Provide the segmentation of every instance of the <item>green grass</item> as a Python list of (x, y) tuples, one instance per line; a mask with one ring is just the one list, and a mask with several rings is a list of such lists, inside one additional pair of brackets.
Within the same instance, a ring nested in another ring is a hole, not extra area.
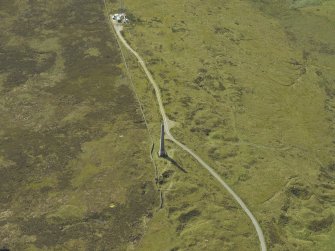
[(125, 74), (120, 55), (106, 18), (102, 1), (58, 1), (46, 3), (39, 1), (9, 1), (5, 0), (1, 2), (0, 68), (0, 212), (0, 247), (5, 246), (12, 250), (124, 250), (138, 242), (143, 231), (142, 219), (150, 219), (153, 210), (157, 207), (159, 198), (154, 182), (154, 171), (149, 155), (151, 144), (138, 105)]
[[(333, 1), (188, 1), (148, 2), (124, 1), (132, 20), (130, 25), (125, 28), (124, 35), (133, 47), (143, 56), (160, 87), (169, 118), (178, 122), (173, 131), (177, 138), (195, 150), (218, 171), (246, 202), (259, 220), (265, 233), (269, 249), (274, 250), (331, 250), (330, 240), (334, 227), (333, 221), (334, 213), (334, 168), (334, 92), (334, 42), (333, 23), (335, 8)], [(163, 246), (170, 247), (172, 243), (185, 243), (178, 246), (182, 250), (196, 249), (193, 244), (205, 243), (206, 227), (201, 231), (177, 231), (172, 238), (163, 237), (173, 233), (172, 228), (176, 229), (177, 215), (194, 209), (193, 205), (184, 209), (180, 208), (173, 214), (153, 220), (153, 226), (162, 236), (162, 244), (152, 250), (161, 250)], [(215, 225), (208, 228), (219, 235), (211, 234), (207, 249), (217, 250), (216, 242), (231, 251), (250, 243), (249, 249), (257, 250), (257, 239), (237, 241), (244, 222), (243, 214), (235, 218), (236, 230), (230, 227), (214, 231)], [(159, 118), (151, 89), (137, 65), (134, 61), (130, 67), (153, 131), (158, 132)], [(196, 229), (217, 204), (219, 200), (214, 200), (189, 224)], [(191, 204), (198, 200), (195, 195), (188, 198), (189, 181), (183, 180), (178, 189), (181, 198)], [(159, 237), (149, 230), (143, 241), (148, 246)], [(215, 183), (209, 177), (201, 176), (198, 185)], [(196, 168), (187, 174), (188, 179), (196, 177), (200, 171)], [(179, 197), (168, 197), (166, 203), (175, 203)], [(166, 228), (156, 226), (165, 221), (170, 221)], [(222, 215), (210, 214), (213, 218), (222, 220)], [(237, 247), (225, 246), (226, 243), (238, 243)], [(182, 162), (193, 163), (185, 156)], [(175, 175), (170, 182), (175, 185)], [(254, 233), (251, 226), (248, 233)], [(135, 60), (129, 55), (128, 60)]]
[[(229, 195), (210, 175), (185, 153), (168, 141), (168, 154), (178, 163), (179, 167), (154, 155), (158, 168), (158, 185), (154, 185), (154, 169), (149, 157), (151, 143), (111, 29), (107, 24), (102, 1), (55, 1), (51, 3), (4, 0), (1, 4), (0, 47), (0, 245), (18, 250), (259, 250), (259, 242), (251, 222)], [(333, 1), (204, 1), (174, 0), (162, 2), (146, 1), (124, 1), (132, 23), (125, 28), (124, 35), (131, 45), (143, 56), (160, 87), (169, 118), (177, 122), (173, 134), (200, 155), (226, 180), (248, 205), (262, 226), (270, 250), (332, 250), (334, 230), (334, 114), (335, 110), (334, 67), (334, 29), (335, 6)], [(143, 106), (150, 132), (157, 146), (161, 120), (152, 88), (133, 56), (125, 52), (137, 93)], [(107, 1), (110, 12), (116, 12), (116, 3)], [(163, 205), (159, 208), (159, 188), (162, 193)]]

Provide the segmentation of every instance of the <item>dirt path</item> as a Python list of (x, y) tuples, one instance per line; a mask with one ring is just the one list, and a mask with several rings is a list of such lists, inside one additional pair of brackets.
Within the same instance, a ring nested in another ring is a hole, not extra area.
[(159, 88), (153, 77), (147, 68), (145, 63), (141, 56), (131, 47), (124, 38), (121, 33), (122, 25), (114, 23), (111, 19), (112, 23), (117, 36), (122, 43), (137, 59), (145, 73), (148, 79), (154, 88), (156, 97), (159, 107), (160, 112), (162, 117), (168, 140), (169, 139), (191, 155), (194, 158), (223, 186), (233, 197), (237, 203), (241, 206), (242, 210), (245, 212), (252, 222), (254, 226), (258, 236), (260, 242), (260, 246), (262, 251), (267, 251), (266, 244), (263, 232), (257, 220), (242, 200), (224, 180), (220, 176), (215, 170), (206, 163), (195, 153), (189, 148), (174, 138), (170, 131), (170, 127), (171, 123), (167, 116), (163, 105)]

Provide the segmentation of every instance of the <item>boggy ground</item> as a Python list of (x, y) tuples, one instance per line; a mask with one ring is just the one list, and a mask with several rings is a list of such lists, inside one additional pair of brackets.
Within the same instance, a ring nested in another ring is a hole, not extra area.
[[(133, 47), (143, 56), (160, 87), (169, 118), (178, 122), (173, 130), (173, 134), (209, 162), (244, 199), (261, 223), (270, 250), (333, 250), (334, 244), (335, 225), (334, 220), (334, 177), (335, 173), (334, 144), (335, 92), (335, 44), (334, 29), (335, 5), (333, 1), (220, 1), (216, 0), (202, 1), (176, 0), (158, 1), (124, 1), (132, 24), (126, 27), (123, 34)], [(193, 197), (183, 197), (187, 191), (178, 194), (182, 198), (198, 209), (173, 208), (152, 221), (153, 232), (149, 231), (140, 244), (145, 247), (154, 240), (166, 247), (170, 244), (176, 246), (173, 250), (196, 250), (200, 246), (209, 250), (245, 250), (242, 246), (251, 241), (248, 250), (258, 250), (257, 241), (251, 237), (239, 242), (235, 239), (241, 226), (241, 219), (248, 225), (248, 221), (239, 215), (235, 219), (235, 229), (226, 226), (215, 230), (208, 219), (202, 218), (217, 201), (206, 196), (201, 199), (207, 208), (192, 203), (197, 200)], [(150, 121), (157, 117), (157, 111), (152, 111), (151, 90), (134, 61), (131, 66), (137, 89), (141, 96)], [(199, 176), (198, 186), (212, 181), (194, 167), (183, 182), (178, 184), (172, 177), (168, 184), (180, 190), (192, 177)], [(171, 222), (178, 217), (182, 221), (190, 215), (194, 219), (184, 228), (172, 229), (168, 234), (162, 230), (163, 226), (154, 222)], [(195, 165), (185, 157), (180, 160), (187, 166)], [(173, 203), (176, 197), (166, 199), (166, 204)], [(253, 230), (250, 226), (246, 231), (251, 235)], [(157, 244), (151, 250), (161, 250)], [(235, 243), (234, 248), (226, 243)]]
[(146, 223), (152, 216), (153, 208), (158, 206), (159, 198), (154, 182), (154, 170), (149, 157), (150, 143), (143, 119), (124, 72), (118, 48), (106, 20), (102, 1), (42, 1), (2, 0), (0, 6), (0, 107), (0, 247), (5, 246), (13, 250), (124, 250), (136, 244), (141, 237)]

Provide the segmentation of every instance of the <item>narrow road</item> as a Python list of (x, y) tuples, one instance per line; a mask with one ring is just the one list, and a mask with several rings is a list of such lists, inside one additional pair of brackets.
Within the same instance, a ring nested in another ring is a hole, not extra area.
[(141, 57), (127, 42), (124, 38), (121, 33), (122, 25), (115, 23), (110, 19), (112, 23), (116, 33), (119, 39), (122, 43), (137, 59), (148, 78), (150, 82), (154, 88), (156, 97), (158, 102), (160, 112), (163, 119), (164, 126), (166, 131), (167, 138), (169, 139), (180, 147), (187, 152), (194, 158), (220, 183), (233, 197), (250, 219), (254, 226), (258, 236), (260, 242), (260, 246), (262, 251), (267, 251), (264, 235), (260, 226), (257, 220), (242, 200), (232, 189), (220, 176), (215, 170), (206, 163), (195, 153), (189, 148), (174, 138), (170, 131), (169, 120), (167, 116), (163, 105), (159, 88), (153, 77), (149, 71), (144, 61)]

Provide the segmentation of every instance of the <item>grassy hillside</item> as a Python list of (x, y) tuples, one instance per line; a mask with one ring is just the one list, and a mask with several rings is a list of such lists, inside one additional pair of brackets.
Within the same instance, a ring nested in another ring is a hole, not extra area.
[[(334, 215), (334, 136), (335, 80), (334, 69), (335, 45), (334, 26), (335, 6), (333, 1), (201, 1), (175, 0), (160, 2), (148, 0), (144, 1), (124, 1), (132, 24), (126, 27), (124, 35), (133, 47), (143, 56), (160, 87), (169, 118), (177, 122), (173, 132), (177, 138), (195, 150), (219, 172), (247, 203), (262, 225), (270, 250), (331, 250), (335, 244), (332, 238), (335, 232)], [(154, 216), (152, 228), (159, 230), (149, 231), (141, 243), (147, 245), (153, 241), (163, 241), (166, 247), (177, 240), (182, 243), (173, 250), (197, 250), (198, 245), (206, 245), (207, 250), (242, 250), (248, 239), (238, 242), (241, 228), (249, 224), (248, 233), (252, 233), (253, 229), (243, 215), (231, 216), (235, 225), (215, 230), (206, 227), (202, 222), (211, 222), (203, 216), (210, 210), (203, 207), (201, 214), (197, 213), (187, 229), (178, 232), (179, 227), (173, 227), (169, 232), (161, 230), (162, 221), (173, 221), (177, 215), (184, 215), (186, 209), (180, 208), (171, 215)], [(136, 63), (132, 61), (131, 68), (136, 85), (153, 128), (158, 128), (157, 111), (153, 110), (154, 105), (152, 91)], [(210, 184), (215, 182), (202, 174), (199, 168), (186, 157), (181, 160), (194, 166), (187, 174), (187, 180), (178, 186), (184, 200), (194, 202), (194, 198), (186, 198), (182, 190), (193, 177), (200, 177), (197, 187), (202, 190), (201, 184)], [(250, 240), (249, 250), (258, 250), (256, 237)], [(205, 197), (207, 207), (216, 206), (220, 199), (211, 200)], [(168, 197), (166, 203), (175, 203), (176, 197)], [(179, 181), (172, 178), (169, 182), (173, 184)], [(203, 236), (208, 232), (213, 233), (208, 237)], [(151, 250), (163, 250), (154, 246)], [(128, 55), (130, 62), (135, 59)], [(223, 207), (230, 203), (222, 202)], [(236, 246), (226, 245), (233, 242)], [(218, 221), (224, 219), (217, 216)], [(182, 154), (177, 150), (175, 154)]]
[(154, 171), (149, 155), (151, 143), (137, 103), (125, 74), (116, 41), (109, 28), (101, 1), (22, 1), (2, 0), (0, 4), (1, 29), (0, 40), (0, 241), (0, 247), (5, 246), (13, 250), (124, 250), (136, 244), (141, 237), (146, 223), (152, 216), (153, 209), (158, 206), (159, 198), (154, 182)]

